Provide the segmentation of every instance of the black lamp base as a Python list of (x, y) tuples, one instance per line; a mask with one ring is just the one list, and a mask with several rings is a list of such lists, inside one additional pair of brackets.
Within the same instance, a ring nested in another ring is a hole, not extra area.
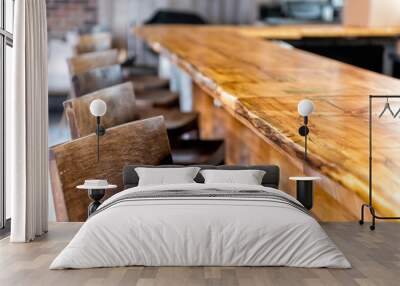
[(313, 208), (313, 199), (314, 201), (313, 194), (313, 181), (311, 180), (299, 180), (296, 182), (297, 186), (297, 200), (302, 203), (304, 207), (310, 210)]
[(88, 207), (88, 217), (92, 215), (97, 209), (101, 204), (100, 200), (104, 197), (105, 193), (105, 189), (89, 189), (88, 192), (89, 198), (93, 200), (89, 206)]

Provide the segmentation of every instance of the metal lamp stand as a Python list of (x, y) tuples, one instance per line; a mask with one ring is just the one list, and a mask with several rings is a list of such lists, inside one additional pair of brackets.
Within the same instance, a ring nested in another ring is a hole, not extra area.
[(100, 160), (100, 137), (105, 135), (106, 130), (105, 129), (105, 128), (101, 126), (101, 117), (97, 116), (96, 119), (96, 127), (97, 145), (97, 162), (101, 161)]

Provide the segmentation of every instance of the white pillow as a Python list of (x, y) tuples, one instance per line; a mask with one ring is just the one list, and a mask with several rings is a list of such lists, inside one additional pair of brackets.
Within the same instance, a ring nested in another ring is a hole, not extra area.
[(261, 185), (264, 176), (266, 172), (261, 170), (216, 170), (203, 170), (199, 173), (204, 177), (206, 184), (217, 183), (231, 183), (238, 184), (257, 185)]
[(154, 168), (138, 167), (134, 169), (138, 175), (139, 179), (138, 186), (159, 185), (172, 184), (176, 184), (195, 183), (194, 179), (199, 172), (200, 168), (196, 167), (169, 168)]

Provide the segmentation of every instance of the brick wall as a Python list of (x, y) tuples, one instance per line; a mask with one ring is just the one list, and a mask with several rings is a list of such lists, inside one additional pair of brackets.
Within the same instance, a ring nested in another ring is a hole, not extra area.
[(48, 33), (49, 39), (56, 38), (63, 38), (66, 32), (71, 30), (88, 31), (92, 27), (97, 24), (98, 5), (97, 0), (47, 0), (47, 11)]

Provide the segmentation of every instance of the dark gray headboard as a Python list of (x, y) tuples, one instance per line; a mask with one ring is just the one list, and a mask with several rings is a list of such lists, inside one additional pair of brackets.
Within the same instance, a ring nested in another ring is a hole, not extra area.
[[(247, 170), (251, 169), (262, 170), (267, 171), (263, 178), (262, 183), (263, 186), (279, 189), (280, 172), (279, 167), (275, 165), (259, 165), (249, 166), (227, 165), (221, 166), (199, 165), (194, 165), (203, 169), (210, 169), (233, 170)], [(135, 170), (136, 167), (141, 167), (174, 168), (184, 167), (186, 166), (174, 165), (151, 166), (147, 165), (130, 165), (123, 168), (123, 179), (124, 189), (135, 187), (138, 185), (139, 178)], [(204, 183), (204, 179), (200, 173), (196, 176), (195, 181), (198, 183)]]

